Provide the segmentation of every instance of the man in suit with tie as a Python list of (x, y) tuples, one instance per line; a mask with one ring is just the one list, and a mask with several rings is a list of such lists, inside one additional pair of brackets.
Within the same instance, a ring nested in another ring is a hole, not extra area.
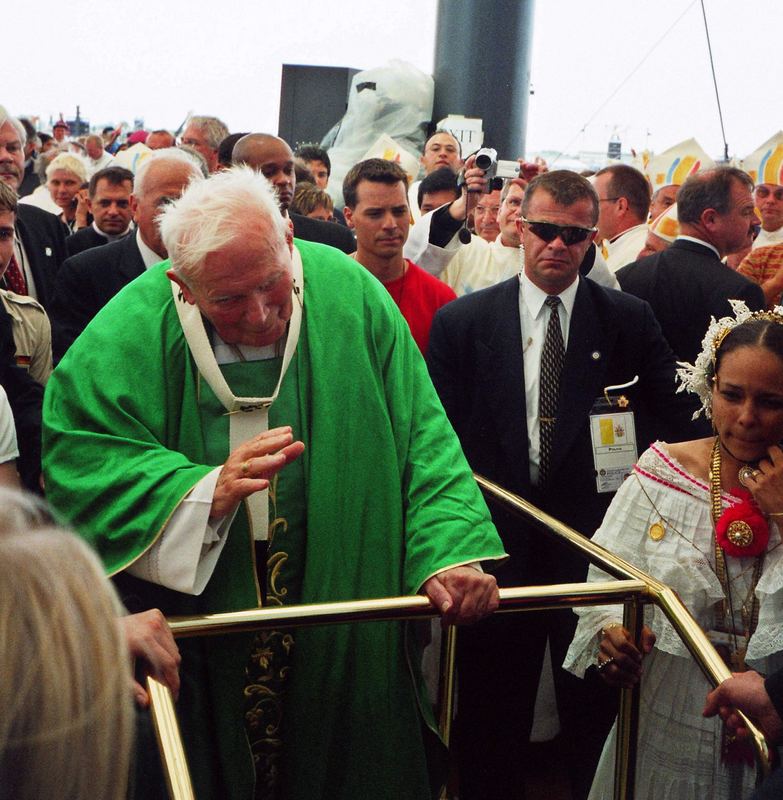
[[(472, 468), (590, 537), (595, 532), (614, 493), (598, 490), (589, 419), (592, 406), (608, 386), (639, 380), (624, 392), (634, 409), (637, 446), (640, 452), (655, 436), (677, 441), (688, 436), (691, 409), (675, 392), (675, 361), (648, 304), (579, 276), (580, 265), (595, 236), (599, 200), (589, 181), (567, 170), (540, 174), (528, 185), (518, 223), (525, 254), (523, 272), (505, 282), (460, 298), (437, 312), (433, 323), (428, 354), (431, 376)], [(547, 637), (550, 644), (565, 758), (571, 773), (573, 798), (585, 797), (611, 719), (614, 697), (564, 672), (560, 667), (577, 618), (568, 610), (496, 617), (460, 633), (458, 649), (459, 706), (456, 736), (461, 799), (524, 797), (525, 746), (530, 734), (536, 693)], [(588, 564), (518, 517), (496, 506), (492, 515), (511, 560), (496, 573), (500, 587), (584, 581)]]
[[(14, 256), (6, 271), (3, 286), (19, 294), (33, 296), (47, 311), (50, 302), (55, 278), (60, 265), (65, 258), (65, 239), (68, 231), (65, 225), (55, 216), (34, 206), (25, 204), (18, 207), (16, 220)], [(9, 115), (5, 108), (0, 105), (0, 179), (18, 192), (24, 176), (24, 148), (26, 140), (26, 132), (19, 120)]]
[(157, 225), (158, 215), (169, 201), (179, 198), (191, 179), (202, 177), (200, 167), (189, 154), (175, 148), (156, 151), (141, 163), (136, 176), (134, 192), (130, 197), (131, 207), (137, 228), (135, 233), (103, 246), (89, 249), (66, 260), (59, 271), (51, 308), (53, 353), (55, 362), (59, 361), (73, 342), (102, 307), (128, 283), (168, 256)]

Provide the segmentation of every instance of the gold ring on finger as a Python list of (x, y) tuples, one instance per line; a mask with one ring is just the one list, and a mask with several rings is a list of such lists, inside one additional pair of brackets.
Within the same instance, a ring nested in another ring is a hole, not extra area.
[(241, 468), (242, 473), (246, 475), (249, 472), (250, 468), (250, 462), (251, 461), (247, 460), (242, 463)]

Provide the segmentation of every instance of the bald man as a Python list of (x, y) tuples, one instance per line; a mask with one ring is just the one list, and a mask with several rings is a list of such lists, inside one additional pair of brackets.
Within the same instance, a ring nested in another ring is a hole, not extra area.
[(281, 213), (293, 223), (294, 236), (300, 239), (326, 244), (351, 255), (356, 249), (355, 241), (351, 232), (342, 226), (292, 213), (288, 210), (293, 198), (296, 182), (293, 153), (289, 145), (281, 138), (261, 133), (251, 133), (240, 139), (234, 147), (232, 154), (233, 164), (247, 164), (257, 171), (262, 173), (277, 190)]

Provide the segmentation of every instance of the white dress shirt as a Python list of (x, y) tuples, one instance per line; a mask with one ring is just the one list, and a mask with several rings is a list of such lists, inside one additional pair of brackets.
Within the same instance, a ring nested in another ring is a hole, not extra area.
[[(533, 283), (522, 271), (519, 277), (520, 286), (519, 295), (519, 309), (524, 372), (530, 478), (533, 485), (537, 485), (540, 453), (540, 425), (539, 421), (540, 369), (543, 347), (550, 314), (545, 302), (548, 295)], [(567, 351), (570, 325), (578, 284), (578, 277), (568, 288), (558, 295), (561, 301), (558, 312), (563, 338)]]

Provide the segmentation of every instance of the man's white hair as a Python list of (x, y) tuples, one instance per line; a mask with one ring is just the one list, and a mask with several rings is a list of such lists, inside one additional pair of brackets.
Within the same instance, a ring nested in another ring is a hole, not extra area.
[(18, 119), (10, 115), (4, 106), (0, 105), (0, 128), (8, 121), (18, 133), (23, 148), (27, 141), (27, 135), (24, 127)]
[(267, 232), (269, 250), (285, 245), (290, 230), (288, 221), (282, 216), (274, 187), (259, 173), (247, 166), (243, 165), (216, 173), (206, 180), (194, 181), (186, 189), (182, 196), (163, 210), (159, 222), (162, 240), (170, 258), (174, 271), (187, 283), (198, 279), (207, 256), (223, 248), (246, 235), (250, 218)]
[(199, 164), (190, 154), (175, 147), (154, 150), (142, 160), (137, 169), (134, 182), (134, 194), (136, 198), (143, 196), (146, 190), (147, 175), (151, 165), (165, 163), (173, 165), (184, 165), (192, 171), (192, 180), (203, 178), (203, 174)]

